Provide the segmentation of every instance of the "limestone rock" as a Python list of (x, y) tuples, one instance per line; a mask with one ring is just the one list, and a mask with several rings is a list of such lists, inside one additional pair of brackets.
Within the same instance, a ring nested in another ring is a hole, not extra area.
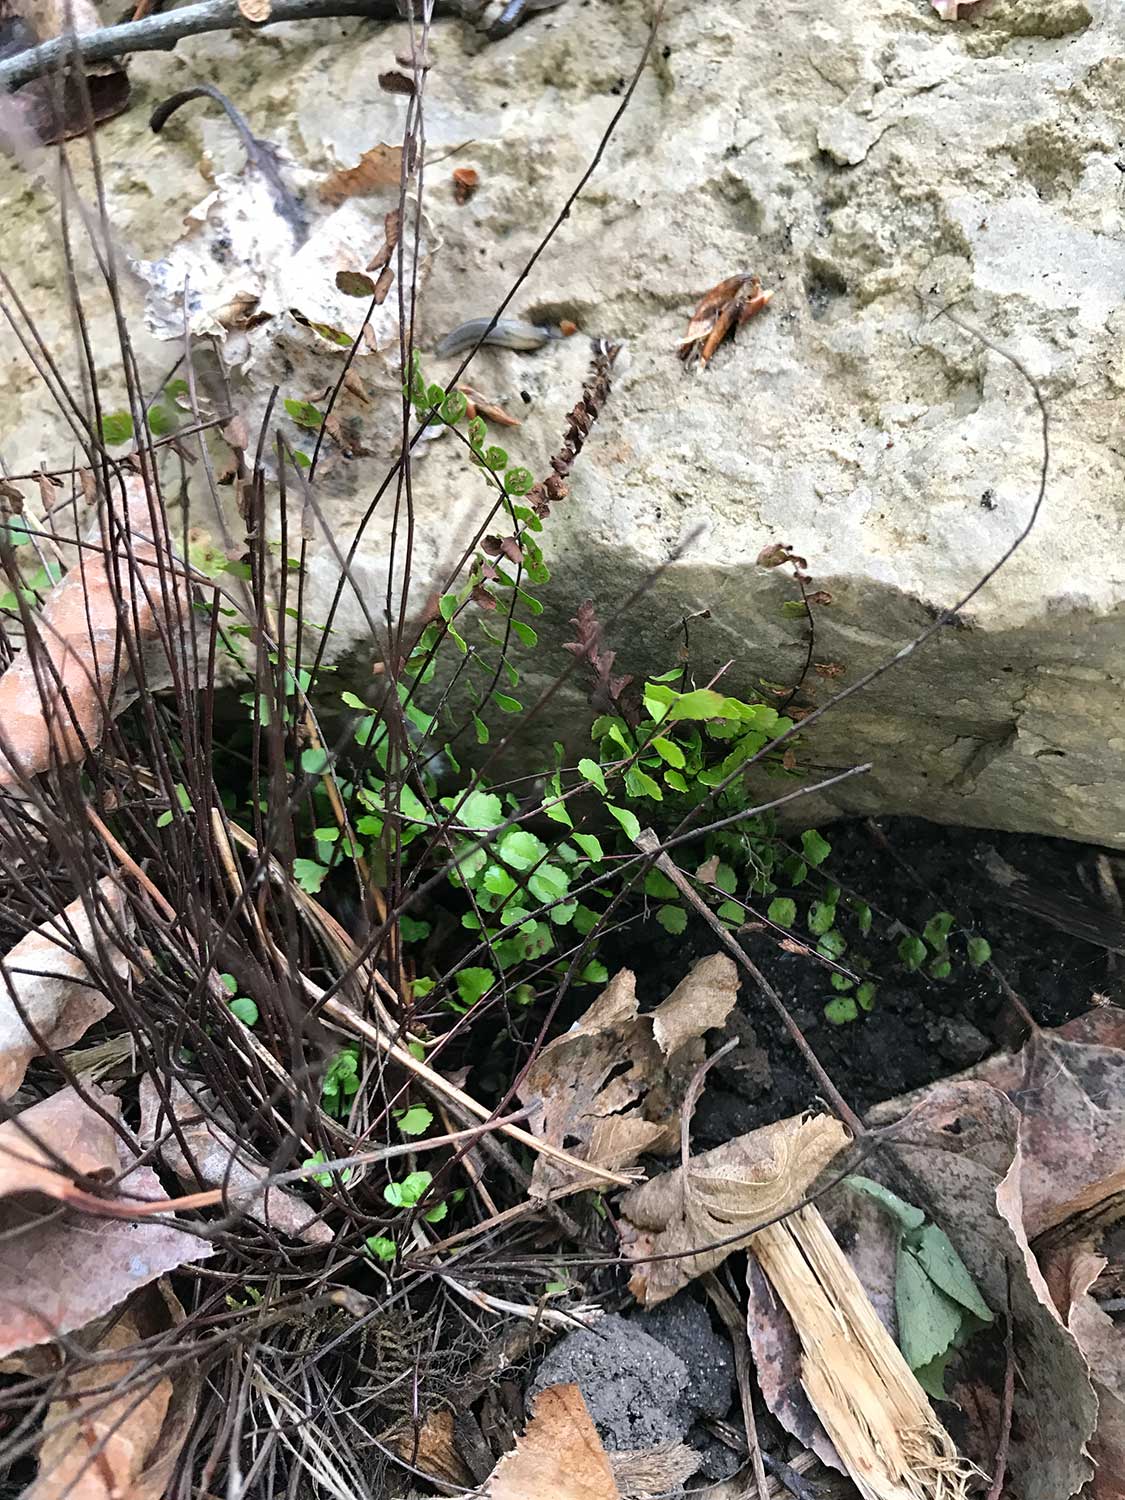
[[(1018, 357), (1040, 382), (1050, 413), (1052, 457), (1046, 499), (1033, 535), (953, 627), (818, 725), (807, 755), (822, 768), (873, 760), (873, 774), (846, 784), (837, 805), (1058, 834), (1125, 846), (1125, 737), (1120, 710), (1125, 663), (1125, 189), (1125, 14), (1115, 0), (1007, 0), (946, 22), (926, 0), (825, 7), (819, 0), (670, 0), (650, 67), (592, 183), (514, 299), (512, 315), (627, 339), (629, 363), (543, 540), (553, 570), (549, 608), (562, 621), (589, 595), (605, 617), (687, 536), (694, 537), (630, 615), (608, 630), (626, 672), (670, 666), (686, 615), (700, 682), (729, 659), (731, 686), (796, 680), (806, 652), (805, 626), (780, 611), (793, 586), (754, 562), (764, 544), (790, 542), (833, 602), (816, 609), (815, 664), (803, 700), (815, 705), (900, 648), (1003, 553), (1031, 515), (1043, 453), (1037, 408), (1016, 369), (940, 311), (945, 307)], [(418, 328), (423, 353), (461, 320), (494, 310), (588, 162), (645, 39), (643, 0), (568, 0), (495, 45), (466, 56), (456, 21), (436, 24), (426, 91), (427, 207), (438, 242)], [(406, 29), (346, 21), (193, 41), (130, 65), (139, 102), (97, 132), (111, 217), (130, 256), (158, 259), (205, 188), (198, 172), (237, 168), (240, 148), (223, 120), (201, 110), (152, 138), (143, 104), (203, 76), (229, 93), (254, 127), (311, 169), (351, 166), (376, 143), (398, 141), (407, 101), (378, 90)], [(483, 351), (471, 380), (524, 419), (508, 447), (539, 473), (582, 378), (588, 350), (579, 336), (530, 353)], [(4, 257), (50, 343), (72, 348), (49, 193), (26, 165), (2, 165)], [(444, 439), (413, 466), (420, 591), (450, 567), (490, 503)], [(697, 298), (716, 281), (755, 270), (775, 299), (697, 374), (673, 354)], [(4, 457), (11, 468), (68, 451), (22, 355), (5, 334)], [(337, 537), (346, 537), (376, 492), (383, 465), (358, 459), (326, 475), (322, 501)], [(359, 587), (380, 597), (392, 496), (378, 510), (355, 563)], [(109, 312), (93, 309), (100, 378), (119, 389)], [(334, 638), (337, 650), (363, 646), (370, 627), (349, 595)], [(314, 547), (313, 590), (329, 593), (338, 563), (323, 538)], [(456, 203), (449, 176), (456, 165), (476, 166), (481, 184), (468, 203)], [(134, 316), (145, 371), (166, 369), (169, 348), (148, 343)], [(567, 665), (562, 651), (534, 666), (547, 677)], [(453, 363), (426, 358), (430, 378), (444, 379)], [(560, 725), (574, 705), (558, 695)]]

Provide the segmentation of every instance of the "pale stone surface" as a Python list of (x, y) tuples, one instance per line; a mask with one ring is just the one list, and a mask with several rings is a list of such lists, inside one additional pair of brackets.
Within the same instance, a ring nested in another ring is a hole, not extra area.
[[(893, 653), (1002, 553), (1031, 514), (1042, 456), (1038, 414), (1025, 382), (1006, 361), (938, 314), (945, 305), (1020, 358), (1041, 382), (1050, 409), (1052, 458), (1047, 497), (1034, 535), (953, 629), (825, 720), (808, 753), (823, 768), (872, 759), (874, 773), (849, 785), (838, 805), (1056, 833), (1125, 846), (1125, 538), (1125, 14), (1116, 0), (1003, 0), (982, 20), (944, 24), (925, 0), (826, 6), (819, 0), (671, 0), (650, 69), (587, 191), (514, 300), (512, 314), (538, 321), (571, 316), (586, 333), (626, 338), (629, 364), (543, 540), (553, 571), (549, 606), (563, 620), (590, 594), (605, 617), (695, 528), (703, 528), (612, 635), (623, 671), (671, 665), (681, 617), (709, 610), (690, 630), (699, 679), (732, 658), (731, 684), (793, 679), (805, 655), (803, 626), (779, 613), (792, 588), (753, 561), (766, 542), (791, 542), (834, 602), (818, 611), (815, 661), (844, 666), (840, 679), (812, 678), (812, 703)], [(455, 22), (436, 27), (427, 103), (427, 158), (473, 143), (428, 171), (427, 210), (439, 243), (419, 315), (423, 351), (464, 318), (492, 312), (588, 161), (644, 41), (642, 0), (568, 0), (496, 46), (466, 56)], [(157, 138), (146, 131), (150, 104), (196, 77), (218, 82), (252, 123), (308, 168), (350, 165), (374, 143), (398, 140), (406, 102), (377, 88), (405, 29), (328, 22), (249, 37), (206, 38), (133, 61), (136, 104), (97, 134), (118, 242), (131, 256), (158, 258), (207, 187), (197, 168), (203, 150), (219, 169), (237, 169), (242, 154), (228, 123), (209, 106), (190, 106)], [(489, 350), (474, 363), (472, 381), (525, 418), (506, 446), (540, 473), (583, 376), (589, 348), (578, 337), (531, 354)], [(22, 169), (0, 166), (2, 258), (52, 341), (69, 339), (48, 199)], [(421, 539), (414, 581), (424, 589), (483, 514), (487, 500), (443, 438), (413, 468)], [(777, 296), (699, 375), (673, 357), (695, 299), (712, 284), (740, 269), (755, 269)], [(67, 451), (9, 334), (3, 336), (2, 454), (12, 469)], [(341, 539), (367, 507), (383, 468), (371, 458), (326, 475), (323, 502)], [(366, 597), (380, 600), (393, 489), (378, 512), (355, 568)], [(477, 166), (483, 185), (467, 207), (453, 204), (448, 175), (455, 164)], [(368, 626), (354, 599), (343, 610), (337, 646), (362, 645)], [(111, 323), (94, 317), (100, 378), (115, 386)], [(176, 354), (142, 337), (142, 366), (154, 383)], [(313, 573), (318, 593), (330, 588), (334, 554), (318, 543)], [(566, 665), (561, 652), (535, 665), (547, 675)], [(434, 379), (454, 365), (427, 359)]]

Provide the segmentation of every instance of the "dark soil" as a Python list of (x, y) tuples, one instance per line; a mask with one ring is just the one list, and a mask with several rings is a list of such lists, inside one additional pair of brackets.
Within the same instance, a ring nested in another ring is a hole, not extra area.
[[(916, 819), (884, 819), (874, 828), (862, 819), (827, 828), (833, 851), (823, 870), (809, 877), (807, 895), (830, 879), (862, 897), (875, 912), (871, 933), (862, 938), (853, 923), (840, 923), (849, 941), (849, 954), (866, 956), (879, 989), (874, 1010), (845, 1025), (832, 1024), (824, 1016), (824, 1005), (835, 998), (827, 968), (806, 956), (785, 952), (768, 930), (742, 932), (745, 949), (772, 982), (842, 1094), (858, 1113), (885, 1099), (959, 1072), (994, 1050), (1020, 1045), (1025, 1033), (998, 980), (986, 970), (974, 970), (965, 956), (965, 934), (976, 933), (989, 939), (995, 964), (1038, 1022), (1052, 1027), (1089, 1009), (1095, 994), (1120, 995), (1117, 955), (998, 899), (999, 888), (981, 861), (991, 849), (1048, 895), (1071, 899), (1068, 916), (1081, 909), (1109, 928), (1120, 920), (1109, 908), (1096, 876), (1097, 850), (1068, 841), (938, 826)], [(697, 1150), (723, 1142), (760, 1124), (817, 1105), (816, 1085), (768, 1004), (743, 977), (738, 1025), (744, 1041), (711, 1078), (695, 1116), (693, 1136)], [(701, 923), (677, 941), (654, 937), (651, 963), (637, 972), (642, 1003), (656, 1003), (699, 955), (716, 950), (716, 940)], [(907, 970), (896, 952), (905, 927), (918, 934), (939, 909), (951, 912), (959, 924), (948, 944), (955, 963), (949, 980)], [(627, 938), (632, 964), (643, 947), (634, 929)]]

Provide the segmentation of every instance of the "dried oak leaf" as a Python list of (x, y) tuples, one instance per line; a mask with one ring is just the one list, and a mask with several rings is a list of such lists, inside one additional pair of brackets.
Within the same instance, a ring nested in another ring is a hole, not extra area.
[(146, 1147), (158, 1141), (161, 1160), (193, 1191), (201, 1180), (207, 1187), (224, 1187), (229, 1194), (232, 1208), (262, 1224), (313, 1245), (332, 1242), (332, 1231), (302, 1198), (276, 1187), (264, 1189), (258, 1185), (269, 1175), (269, 1167), (254, 1158), (214, 1117), (214, 1107), (206, 1114), (184, 1086), (174, 1079), (169, 1083), (168, 1098), (180, 1135), (173, 1130), (152, 1077), (146, 1074), (140, 1085), (141, 1124), (140, 1139)]
[[(5, 1235), (0, 1238), (0, 1356), (54, 1339), (81, 1327), (125, 1300), (132, 1292), (181, 1265), (209, 1258), (214, 1252), (208, 1243), (166, 1224), (91, 1216), (71, 1209), (60, 1215), (55, 1205), (75, 1202), (71, 1178), (54, 1168), (53, 1159), (26, 1136), (23, 1125), (79, 1174), (103, 1180), (123, 1172), (118, 1193), (147, 1201), (165, 1197), (156, 1174), (148, 1167), (132, 1165), (137, 1159), (103, 1116), (68, 1087), (0, 1125), (0, 1197), (5, 1197)], [(119, 1101), (87, 1084), (87, 1091), (110, 1117), (119, 1114)]]
[(536, 1398), (532, 1418), (513, 1451), (500, 1460), (487, 1485), (488, 1500), (592, 1500), (620, 1500), (620, 1492), (609, 1460), (577, 1384), (547, 1386)]
[[(850, 1139), (842, 1124), (830, 1116), (794, 1116), (763, 1127), (690, 1159), (688, 1164), (631, 1189), (621, 1201), (622, 1250), (626, 1258), (640, 1262), (628, 1285), (639, 1303), (650, 1306), (671, 1298), (694, 1278), (714, 1268), (746, 1243), (760, 1223), (800, 1201), (818, 1176)], [(745, 1237), (717, 1246), (737, 1234), (746, 1225)], [(650, 1256), (677, 1255), (675, 1259), (649, 1261)], [(698, 1254), (681, 1253), (714, 1245)]]
[(325, 178), (319, 188), (319, 197), (334, 208), (350, 197), (366, 195), (382, 190), (399, 187), (401, 178), (403, 147), (379, 144), (362, 154), (357, 164), (353, 167), (338, 169)]
[[(656, 1010), (640, 1016), (633, 972), (620, 970), (570, 1031), (547, 1045), (530, 1068), (520, 1090), (521, 1101), (530, 1107), (529, 1125), (536, 1135), (589, 1161), (614, 1170), (633, 1164), (642, 1153), (670, 1150), (679, 1137), (679, 1103), (704, 1054), (703, 1034), (724, 1025), (735, 1002), (739, 980), (732, 961), (721, 954), (702, 959)], [(532, 1190), (539, 1194), (573, 1180), (567, 1170), (541, 1156), (532, 1171)]]
[[(103, 1331), (100, 1321), (71, 1339), (100, 1358), (96, 1362), (81, 1364), (66, 1378), (65, 1396), (49, 1405), (44, 1424), (46, 1435), (39, 1454), (39, 1475), (22, 1494), (26, 1500), (163, 1500), (177, 1458), (194, 1422), (203, 1375), (196, 1361), (179, 1361), (173, 1380), (139, 1345), (184, 1322), (184, 1310), (165, 1282), (135, 1294), (125, 1311)], [(119, 1395), (105, 1394), (128, 1380), (128, 1387)], [(103, 1356), (113, 1353), (122, 1357), (106, 1361)]]
[[(107, 963), (121, 981), (127, 978), (130, 964), (112, 935), (115, 929), (128, 937), (133, 931), (132, 913), (121, 887), (107, 876), (98, 883), (95, 893), (79, 898), (20, 940), (0, 962), (0, 1097), (10, 1098), (21, 1085), (29, 1062), (42, 1050), (23, 1019), (54, 1050), (70, 1046), (112, 1009), (112, 1003), (98, 984), (97, 969)], [(101, 945), (95, 943), (90, 911), (97, 912)]]

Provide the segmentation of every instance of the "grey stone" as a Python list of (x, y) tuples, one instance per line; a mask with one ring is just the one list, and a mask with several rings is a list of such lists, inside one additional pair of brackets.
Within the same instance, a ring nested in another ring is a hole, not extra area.
[(693, 1419), (707, 1416), (719, 1418), (726, 1416), (732, 1402), (734, 1374), (733, 1353), (729, 1342), (714, 1330), (705, 1307), (685, 1291), (667, 1302), (638, 1315), (635, 1320), (645, 1332), (661, 1342), (684, 1362), (689, 1375), (684, 1398)]
[(611, 1314), (598, 1320), (592, 1327), (567, 1335), (542, 1361), (527, 1394), (529, 1408), (539, 1391), (554, 1384), (576, 1383), (606, 1448), (614, 1452), (645, 1448), (682, 1439), (691, 1425), (692, 1412), (687, 1400), (688, 1372), (684, 1362), (665, 1345), (647, 1334), (637, 1324)]
[[(1125, 11), (1116, 0), (1005, 0), (971, 23), (943, 23), (925, 0), (872, 0), (861, 7), (779, 0), (766, 13), (742, 0), (671, 0), (650, 67), (591, 185), (517, 295), (510, 312), (534, 322), (572, 316), (585, 333), (627, 338), (629, 363), (543, 540), (553, 570), (544, 638), (589, 594), (606, 617), (689, 534), (694, 538), (611, 637), (621, 671), (669, 666), (679, 619), (708, 610), (689, 627), (699, 681), (732, 658), (731, 687), (796, 680), (806, 649), (804, 626), (779, 610), (794, 586), (754, 562), (765, 543), (791, 542), (833, 602), (817, 610), (815, 663), (805, 702), (816, 704), (896, 652), (1002, 554), (1028, 520), (1040, 478), (1039, 413), (1013, 366), (939, 312), (945, 306), (1019, 357), (1043, 384), (1054, 453), (1045, 504), (1032, 537), (950, 630), (823, 721), (809, 755), (824, 767), (871, 760), (873, 771), (799, 813), (809, 821), (835, 808), (922, 813), (939, 819), (1059, 834), (1125, 847), (1125, 737), (1120, 712), (1125, 656), (1125, 210), (1120, 143), (1125, 137)], [(456, 22), (435, 26), (426, 94), (427, 156), (472, 142), (456, 162), (478, 167), (482, 187), (465, 207), (454, 204), (445, 162), (430, 167), (427, 209), (438, 241), (417, 324), (423, 352), (464, 319), (493, 310), (588, 162), (644, 40), (648, 0), (588, 0), (541, 13), (505, 41), (466, 57)], [(327, 20), (250, 35), (204, 36), (130, 61), (135, 104), (96, 132), (116, 244), (134, 258), (158, 258), (208, 185), (198, 168), (237, 170), (242, 147), (219, 113), (200, 108), (153, 138), (143, 103), (205, 76), (305, 166), (326, 171), (399, 136), (407, 102), (378, 89), (406, 28)], [(47, 157), (0, 162), (0, 251), (41, 330), (68, 370), (76, 370)], [(473, 363), (471, 381), (524, 419), (507, 443), (515, 458), (542, 473), (582, 377), (589, 349), (580, 337), (529, 354), (487, 350)], [(445, 439), (414, 464), (418, 598), (456, 557), (489, 502)], [(70, 462), (71, 439), (8, 333), (0, 407), (5, 461), (12, 470)], [(683, 369), (673, 352), (697, 297), (739, 269), (755, 269), (776, 297), (701, 373)], [(326, 473), (320, 495), (335, 536), (346, 537), (369, 504), (381, 467), (360, 459)], [(97, 370), (110, 410), (123, 392), (111, 314), (80, 254)], [(355, 563), (360, 591), (381, 598), (391, 503), (378, 512)], [(137, 288), (123, 289), (145, 379), (155, 382), (175, 355), (143, 333)], [(349, 596), (332, 649), (370, 655), (365, 616)], [(334, 585), (335, 553), (319, 538), (311, 561), (313, 614)], [(394, 392), (382, 383), (372, 421), (393, 432)], [(567, 665), (565, 653), (542, 651), (531, 686)], [(548, 731), (569, 724), (577, 696), (559, 693)], [(77, 183), (92, 202), (91, 177), (75, 147)], [(331, 384), (340, 356), (326, 347), (323, 387)], [(196, 520), (213, 530), (196, 477)], [(451, 374), (452, 363), (426, 360), (432, 378)]]

